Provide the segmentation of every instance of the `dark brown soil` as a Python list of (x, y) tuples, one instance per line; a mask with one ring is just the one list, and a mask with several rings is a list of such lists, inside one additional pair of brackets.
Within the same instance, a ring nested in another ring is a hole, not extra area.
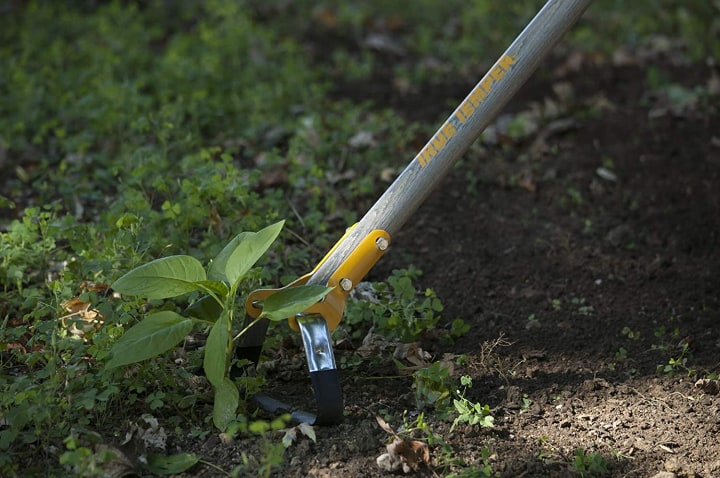
[[(422, 286), (434, 289), (445, 305), (444, 321), (461, 316), (472, 329), (450, 346), (427, 337), (422, 346), (438, 360), (444, 353), (467, 354), (468, 362), (455, 368), (454, 376), (471, 375), (474, 384), (465, 396), (490, 407), (496, 420), (494, 429), (460, 426), (450, 434), (450, 423), (430, 412), (424, 417), (434, 436), (443, 437), (457, 458), (480, 465), (482, 449), (490, 450), (489, 465), (502, 476), (580, 476), (573, 462), (575, 450), (601, 454), (612, 476), (720, 476), (720, 397), (694, 385), (699, 378), (717, 378), (720, 368), (720, 119), (715, 72), (705, 65), (690, 66), (668, 56), (616, 61), (553, 62), (559, 67), (532, 80), (511, 108), (516, 114), (543, 111), (535, 129), (520, 135), (499, 134), (497, 141), (478, 142), (395, 240), (392, 251), (372, 273), (372, 279), (385, 279), (392, 269), (412, 264), (423, 270)], [(395, 429), (417, 417), (411, 379), (402, 377), (390, 366), (342, 371), (347, 416), (343, 425), (316, 429), (317, 443), (302, 439), (285, 451), (284, 463), (273, 473), (283, 477), (387, 476), (375, 463), (391, 438), (375, 421), (376, 414), (385, 417)], [(258, 442), (241, 441), (228, 448), (213, 438), (199, 450), (206, 460), (230, 469), (244, 450), (251, 458), (263, 455)], [(271, 375), (268, 391), (296, 403), (312, 396), (303, 360), (298, 360), (299, 373), (281, 377)], [(431, 443), (432, 467), (419, 470), (420, 476), (444, 476), (452, 469), (440, 468), (442, 447)], [(655, 68), (667, 77), (666, 85), (648, 85), (648, 68)], [(435, 103), (441, 112), (448, 98), (418, 92), (424, 104)], [(413, 103), (385, 91), (385, 99), (399, 107)], [(706, 93), (687, 101), (676, 95), (697, 88)], [(671, 367), (670, 360), (684, 358), (684, 364)], [(338, 361), (351, 352), (338, 349)]]

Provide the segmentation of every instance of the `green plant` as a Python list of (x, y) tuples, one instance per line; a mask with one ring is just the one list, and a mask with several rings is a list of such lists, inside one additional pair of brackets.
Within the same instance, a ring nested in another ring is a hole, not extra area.
[(475, 464), (468, 466), (461, 466), (459, 470), (451, 473), (446, 477), (451, 478), (493, 478), (499, 476), (499, 473), (494, 471), (490, 460), (492, 453), (489, 448), (483, 448), (481, 451), (480, 462), (479, 464)]
[[(287, 447), (287, 431), (280, 441), (274, 442), (267, 436), (271, 433), (282, 431), (291, 420), (291, 415), (284, 414), (271, 421), (257, 420), (251, 422), (241, 421), (230, 426), (227, 433), (231, 436), (238, 432), (258, 436), (261, 440), (259, 456), (249, 456), (244, 450), (241, 454), (242, 463), (234, 468), (230, 476), (233, 477), (248, 476), (269, 477), (274, 469), (282, 463), (284, 452)], [(305, 427), (302, 433), (314, 439), (314, 433), (311, 428)]]
[[(439, 314), (444, 307), (434, 291), (428, 288), (423, 292), (417, 290), (412, 282), (421, 274), (420, 270), (412, 268), (394, 270), (386, 282), (377, 282), (372, 285), (377, 296), (375, 302), (353, 301), (349, 302), (345, 314), (345, 320), (349, 327), (354, 330), (353, 335), (362, 337), (371, 323), (376, 331), (390, 340), (410, 342), (421, 337), (423, 333), (436, 327), (441, 318)], [(460, 336), (470, 328), (460, 319), (456, 319), (451, 325), (450, 336)]]
[(622, 334), (626, 337), (631, 340), (639, 340), (640, 336), (640, 332), (636, 331), (634, 331), (627, 326), (624, 326), (622, 330)]
[[(91, 437), (86, 433), (85, 440), (81, 440), (76, 434), (69, 435), (64, 441), (66, 451), (61, 454), (59, 462), (66, 470), (76, 476), (89, 477), (97, 476), (104, 477), (111, 475), (115, 470), (125, 470), (133, 465), (125, 455), (118, 449), (107, 446), (99, 441), (99, 435)], [(144, 460), (139, 460), (141, 467), (155, 475), (168, 475), (181, 473), (189, 469), (201, 460), (199, 456), (191, 453), (180, 453), (168, 456), (156, 453), (149, 453)]]
[(458, 478), (465, 477), (495, 477), (499, 474), (494, 472), (490, 460), (491, 452), (489, 448), (481, 449), (480, 464), (469, 464), (455, 454), (453, 447), (440, 435), (436, 434), (426, 420), (424, 413), (419, 413), (413, 422), (408, 421), (406, 412), (403, 417), (403, 424), (398, 431), (398, 435), (405, 437), (422, 439), (430, 446), (435, 448), (436, 458), (434, 462), (438, 469), (444, 472), (443, 476)]
[(161, 258), (142, 265), (125, 274), (112, 284), (113, 289), (122, 294), (157, 300), (172, 298), (192, 293), (205, 294), (188, 307), (186, 317), (172, 310), (154, 311), (127, 331), (113, 346), (106, 365), (108, 369), (145, 360), (166, 352), (182, 341), (195, 326), (211, 327), (204, 352), (203, 368), (208, 379), (214, 388), (213, 422), (218, 429), (224, 430), (234, 421), (239, 403), (239, 390), (229, 376), (235, 343), (257, 321), (265, 319), (276, 321), (282, 320), (304, 310), (324, 297), (332, 289), (322, 286), (302, 286), (283, 289), (264, 301), (262, 313), (252, 322), (243, 328), (237, 327), (235, 317), (238, 289), (253, 266), (276, 239), (282, 229), (283, 221), (255, 233), (242, 232), (228, 243), (209, 265), (206, 273), (199, 261), (191, 256), (183, 255)]
[(605, 458), (599, 453), (588, 453), (584, 448), (579, 448), (575, 450), (572, 464), (575, 470), (579, 473), (581, 477), (591, 477), (604, 476), (609, 472), (608, 468), (608, 464)]
[(64, 442), (66, 450), (60, 457), (59, 463), (69, 471), (78, 476), (88, 477), (99, 476), (105, 476), (105, 465), (113, 460), (117, 459), (117, 455), (111, 450), (105, 448), (96, 453), (90, 448), (82, 445), (76, 436), (71, 435), (66, 438)]
[(667, 364), (659, 364), (656, 369), (657, 374), (664, 374), (670, 377), (677, 375), (679, 373), (683, 373), (690, 377), (696, 376), (696, 370), (687, 366), (687, 362), (691, 355), (690, 346), (688, 343), (683, 343), (680, 348), (680, 354), (676, 357), (669, 357)]
[(421, 410), (428, 406), (433, 406), (438, 410), (442, 412), (446, 410), (452, 393), (452, 379), (450, 375), (450, 366), (443, 362), (438, 361), (433, 363), (427, 367), (417, 370), (413, 375), (414, 380), (413, 385), (417, 407)]
[(490, 406), (472, 402), (465, 397), (466, 390), (472, 387), (472, 378), (464, 374), (460, 380), (463, 387), (462, 391), (456, 390), (456, 398), (454, 398), (453, 403), (458, 415), (454, 420), (450, 431), (452, 432), (457, 425), (461, 423), (466, 423), (470, 425), (479, 425), (483, 427), (494, 427), (494, 417), (491, 415)]

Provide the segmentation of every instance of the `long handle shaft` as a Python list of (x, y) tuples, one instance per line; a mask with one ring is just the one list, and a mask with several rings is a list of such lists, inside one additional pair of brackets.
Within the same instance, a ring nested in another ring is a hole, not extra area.
[(522, 32), (400, 175), (318, 269), (307, 283), (314, 284), (324, 284), (364, 237), (376, 229), (386, 230), (391, 236), (399, 230), (416, 210), (427, 198), (440, 181), (527, 80), (544, 57), (583, 13), (593, 0), (549, 0)]

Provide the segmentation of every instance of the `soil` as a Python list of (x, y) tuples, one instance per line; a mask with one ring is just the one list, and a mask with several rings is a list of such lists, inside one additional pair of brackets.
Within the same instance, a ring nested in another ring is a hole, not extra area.
[[(476, 144), (394, 240), (392, 250), (373, 271), (370, 279), (383, 280), (394, 269), (413, 264), (424, 271), (420, 286), (432, 288), (445, 305), (443, 324), (461, 316), (471, 329), (451, 345), (430, 334), (420, 344), (434, 359), (465, 354), (468, 361), (454, 367), (453, 376), (470, 375), (474, 382), (465, 397), (490, 406), (496, 422), (494, 428), (460, 425), (450, 432), (451, 422), (428, 410), (424, 418), (433, 435), (444, 439), (455, 457), (481, 466), (483, 449), (491, 452), (485, 459), (500, 476), (579, 476), (580, 464), (573, 464), (576, 450), (602, 455), (610, 476), (720, 477), (720, 394), (696, 381), (702, 378), (716, 379), (720, 369), (720, 135), (716, 73), (707, 65), (690, 65), (672, 54), (642, 55), (611, 59), (578, 57), (566, 52), (533, 78), (510, 107), (511, 113), (494, 124), (494, 134)], [(300, 437), (273, 473), (283, 477), (388, 476), (375, 462), (393, 439), (375, 420), (382, 415), (395, 430), (418, 417), (411, 377), (402, 377), (386, 355), (385, 366), (342, 370), (346, 420), (339, 426), (315, 427), (317, 443)], [(310, 386), (301, 352), (296, 353), (297, 374), (269, 374), (266, 390), (280, 398), (312, 409)], [(243, 440), (228, 448), (213, 437), (197, 449), (207, 461), (229, 468), (245, 453), (251, 458), (262, 455), (260, 441)], [(380, 76), (377, 83), (366, 87), (384, 103), (412, 115), (413, 97), (399, 94)], [(442, 465), (442, 446), (430, 442), (431, 463), (414, 473), (420, 476), (444, 476), (451, 471)], [(412, 94), (443, 111), (450, 96), (438, 86)], [(502, 126), (505, 119), (526, 116), (526, 133), (510, 135)], [(697, 88), (710, 94), (685, 101), (672, 94)], [(650, 85), (650, 68), (663, 73), (666, 86)], [(354, 351), (336, 347), (339, 364)], [(213, 470), (197, 465), (193, 473), (211, 474)]]

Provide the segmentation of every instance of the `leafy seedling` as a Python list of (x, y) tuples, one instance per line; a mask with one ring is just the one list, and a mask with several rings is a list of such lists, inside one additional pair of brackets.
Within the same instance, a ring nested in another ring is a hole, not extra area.
[(315, 285), (294, 287), (281, 290), (265, 301), (262, 313), (249, 325), (236, 333), (232, 328), (239, 286), (250, 270), (277, 238), (283, 226), (282, 220), (255, 233), (243, 232), (230, 241), (210, 264), (206, 271), (195, 257), (184, 255), (172, 256), (155, 260), (137, 267), (115, 281), (111, 287), (122, 294), (154, 299), (168, 299), (195, 292), (206, 294), (191, 306), (186, 317), (170, 309), (151, 313), (124, 334), (113, 346), (106, 367), (113, 368), (152, 358), (172, 349), (186, 337), (194, 327), (211, 327), (204, 351), (203, 369), (214, 390), (213, 423), (223, 432), (235, 418), (239, 402), (239, 390), (228, 375), (236, 342), (256, 322), (265, 319), (280, 321), (301, 312), (325, 297), (331, 288)]

